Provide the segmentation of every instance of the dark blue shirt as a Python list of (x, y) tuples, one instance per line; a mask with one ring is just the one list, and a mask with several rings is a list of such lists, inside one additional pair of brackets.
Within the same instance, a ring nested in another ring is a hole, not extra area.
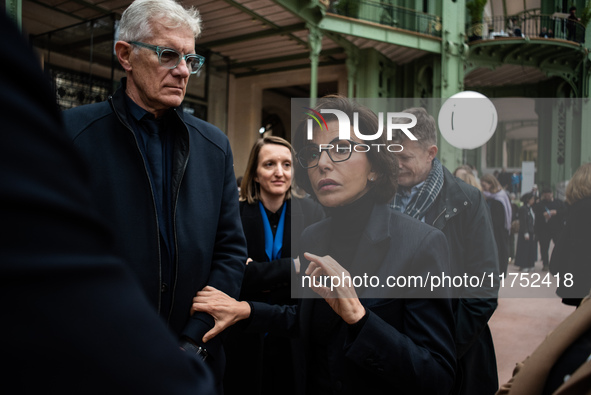
[[(131, 115), (130, 122), (144, 160), (151, 182), (157, 213), (161, 244), (160, 253), (161, 257), (162, 295), (161, 314), (167, 318), (171, 303), (171, 292), (170, 287), (173, 283), (175, 250), (172, 223), (172, 161), (173, 135), (170, 131), (170, 117), (174, 115), (172, 111), (157, 119), (149, 112), (142, 108), (126, 95), (126, 102)], [(154, 169), (148, 160), (148, 142), (151, 127), (157, 129), (161, 140), (162, 149), (157, 151), (162, 168), (158, 170)], [(157, 174), (161, 175), (160, 180), (155, 180)], [(162, 186), (161, 192), (157, 189), (158, 184)]]

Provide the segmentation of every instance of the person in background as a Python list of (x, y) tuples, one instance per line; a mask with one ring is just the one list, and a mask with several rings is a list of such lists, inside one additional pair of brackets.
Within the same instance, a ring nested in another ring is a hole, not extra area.
[(558, 287), (556, 293), (561, 297), (564, 304), (576, 306), (591, 288), (591, 260), (589, 256), (589, 236), (591, 228), (591, 163), (585, 163), (576, 170), (566, 189), (566, 201), (569, 206), (566, 215), (566, 224), (554, 248), (550, 262), (550, 270), (552, 274), (559, 274), (563, 276), (570, 274), (573, 281), (571, 287)]
[[(425, 298), (421, 288), (355, 287), (344, 281), (336, 287), (304, 285), (298, 305), (282, 306), (253, 302), (238, 302), (210, 286), (198, 293), (193, 306), (196, 311), (207, 311), (215, 316), (217, 325), (207, 337), (215, 336), (228, 325), (240, 320), (247, 320), (248, 329), (297, 335), (301, 339), (305, 362), (298, 369), (303, 394), (310, 395), (338, 393), (349, 395), (365, 393), (374, 395), (398, 393), (449, 394), (453, 384), (455, 362), (454, 319), (449, 288)], [(318, 200), (325, 209), (327, 218), (307, 228), (302, 236), (300, 257), (306, 276), (317, 284), (321, 276), (340, 276), (381, 275), (383, 282), (389, 276), (398, 276), (411, 273), (421, 276), (449, 270), (449, 258), (445, 236), (438, 230), (410, 217), (391, 210), (388, 203), (396, 192), (397, 157), (386, 150), (357, 151), (353, 147), (362, 142), (356, 135), (345, 141), (339, 138), (339, 122), (333, 114), (326, 114), (327, 128), (314, 128), (312, 141), (306, 138), (306, 119), (296, 130), (293, 142), (297, 155), (299, 167), (295, 174), (298, 185)], [(371, 110), (341, 96), (329, 96), (319, 100), (315, 110), (338, 109), (353, 119), (353, 112), (358, 115), (359, 130), (366, 134), (378, 128), (378, 118)], [(374, 142), (387, 144), (385, 134)]]
[(519, 220), (518, 216), (519, 212), (519, 207), (522, 205), (521, 201), (517, 199), (517, 195), (514, 193), (510, 193), (509, 198), (511, 203), (512, 217), (510, 233), (509, 242), (509, 262), (514, 263), (516, 248), (516, 240), (518, 236), (519, 230)]
[(497, 178), (503, 189), (509, 190), (511, 186), (512, 182), (512, 174), (508, 172), (506, 168), (502, 168), (501, 172), (497, 175)]
[(239, 176), (237, 179), (237, 186), (239, 194), (240, 194), (240, 190), (242, 181), (243, 180), (243, 176)]
[(533, 194), (534, 198), (534, 202), (538, 202), (538, 201), (540, 197), (539, 189), (537, 184), (533, 184), (531, 192)]
[(0, 357), (2, 364), (2, 385), (6, 392), (22, 394), (81, 394), (214, 395), (214, 383), (210, 371), (200, 358), (180, 350), (176, 339), (150, 305), (135, 278), (121, 258), (112, 253), (113, 233), (105, 224), (96, 209), (87, 166), (66, 136), (54, 94), (40, 67), (41, 63), (13, 23), (0, 10), (0, 61), (4, 68), (0, 76), (0, 132), (3, 142), (0, 146), (0, 276), (4, 281), (0, 289), (0, 308), (3, 314), (0, 329)]
[(512, 217), (512, 206), (506, 191), (501, 186), (497, 179), (491, 174), (485, 174), (481, 179), (482, 190), (487, 202), (491, 215), (492, 223), (499, 260), (499, 272), (506, 276), (509, 258), (509, 241), (511, 229)]
[(463, 167), (458, 167), (454, 172), (454, 176), (455, 176), (463, 181), (467, 184), (473, 186), (479, 190), (482, 191), (482, 187), (479, 181), (473, 174), (471, 171), (467, 171), (467, 169)]
[(530, 272), (534, 270), (535, 263), (537, 259), (537, 243), (535, 239), (534, 224), (537, 219), (533, 210), (533, 206), (535, 201), (535, 196), (531, 192), (523, 195), (521, 199), (523, 205), (519, 210), (519, 230), (516, 253), (515, 260), (515, 265), (519, 267), (521, 272)]
[(544, 38), (549, 38), (548, 34), (547, 27), (543, 26), (541, 29), (539, 36), (539, 37)]
[(535, 223), (535, 232), (536, 238), (539, 244), (543, 265), (543, 271), (547, 271), (549, 267), (549, 257), (550, 241), (556, 244), (564, 228), (565, 214), (566, 208), (564, 203), (558, 199), (554, 199), (552, 190), (549, 188), (544, 188), (539, 201), (534, 205), (533, 209), (537, 219)]
[(577, 8), (575, 6), (571, 6), (569, 9), (569, 16), (567, 17), (566, 24), (567, 32), (568, 32), (567, 36), (567, 40), (575, 41), (579, 41), (577, 39), (577, 25), (580, 21), (580, 19), (576, 15)]
[(214, 371), (220, 392), (225, 359), (221, 339), (209, 343), (206, 349), (200, 339), (214, 324), (213, 317), (203, 313), (190, 315), (191, 300), (197, 291), (209, 284), (238, 297), (246, 259), (246, 245), (240, 221), (238, 196), (231, 149), (226, 135), (216, 127), (184, 112), (181, 106), (190, 76), (198, 73), (204, 61), (203, 57), (195, 53), (195, 41), (201, 30), (201, 17), (195, 8), (186, 9), (173, 0), (135, 0), (124, 12), (119, 23), (119, 40), (115, 44), (116, 55), (126, 74), (119, 89), (105, 102), (87, 105), (68, 110), (63, 113), (67, 131), (74, 145), (90, 164), (93, 193), (101, 216), (115, 231), (115, 251), (124, 258), (139, 280), (152, 305), (178, 337), (183, 348), (203, 356)]
[[(488, 323), (497, 306), (499, 269), (497, 252), (489, 210), (482, 194), (478, 189), (459, 181), (437, 160), (437, 128), (434, 118), (423, 108), (412, 108), (402, 111), (415, 115), (418, 124), (410, 130), (418, 140), (411, 140), (399, 130), (393, 137), (392, 142), (400, 144), (405, 148), (397, 154), (399, 165), (399, 188), (392, 204), (394, 209), (420, 220), (443, 231), (449, 244), (453, 275), (493, 276), (495, 282), (490, 289), (461, 289), (459, 298), (454, 300), (456, 319), (456, 352), (458, 366), (453, 394), (492, 394), (498, 389), (498, 383), (494, 345)], [(403, 124), (408, 119), (401, 119), (396, 123)]]
[[(248, 250), (248, 259), (239, 299), (281, 305), (288, 305), (297, 303), (290, 296), (292, 275), (299, 272), (299, 262), (296, 258), (299, 237), (304, 228), (322, 218), (322, 211), (318, 209), (316, 217), (303, 216), (302, 205), (319, 207), (316, 203), (308, 199), (304, 200), (292, 198), (292, 148), (289, 142), (277, 136), (268, 136), (257, 141), (252, 148), (242, 183), (240, 197), (240, 213)], [(225, 394), (287, 394), (295, 389), (293, 358), (297, 355), (297, 344), (289, 338), (277, 336), (272, 333), (245, 333), (240, 325), (229, 329), (225, 344), (227, 365), (224, 382)]]
[(508, 192), (517, 194), (520, 190), (520, 188), (522, 181), (522, 176), (521, 172), (515, 172), (514, 171), (511, 177), (511, 188)]
[(453, 175), (456, 177), (461, 178), (461, 174), (462, 175), (466, 173), (472, 173), (472, 170), (470, 166), (466, 164), (464, 164), (459, 166), (454, 170)]

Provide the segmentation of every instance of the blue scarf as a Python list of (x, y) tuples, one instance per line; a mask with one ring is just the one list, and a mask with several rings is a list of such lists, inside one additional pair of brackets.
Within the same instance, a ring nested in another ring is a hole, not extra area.
[(259, 207), (263, 221), (265, 242), (265, 251), (269, 261), (272, 261), (281, 258), (281, 252), (283, 239), (285, 216), (287, 204), (284, 202), (282, 211), (275, 236), (274, 238), (271, 226), (264, 207), (261, 201), (259, 201)]

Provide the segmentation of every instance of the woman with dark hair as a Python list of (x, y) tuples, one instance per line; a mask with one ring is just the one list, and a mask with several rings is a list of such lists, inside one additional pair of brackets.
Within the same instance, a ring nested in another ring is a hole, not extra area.
[[(308, 120), (303, 121), (293, 139), (299, 165), (295, 174), (297, 184), (316, 199), (325, 209), (327, 218), (307, 228), (302, 236), (300, 254), (305, 274), (301, 280), (301, 298), (296, 306), (274, 306), (258, 303), (238, 302), (210, 286), (198, 293), (193, 305), (194, 311), (206, 311), (216, 319), (216, 327), (203, 338), (207, 341), (229, 325), (245, 319), (249, 330), (276, 332), (299, 336), (305, 357), (300, 372), (301, 394), (358, 393), (382, 394), (401, 393), (448, 394), (452, 388), (455, 368), (454, 317), (448, 291), (426, 292), (419, 286), (404, 286), (400, 281), (412, 277), (416, 279), (449, 272), (448, 249), (445, 237), (440, 231), (406, 215), (393, 211), (388, 204), (396, 192), (398, 167), (395, 155), (387, 149), (385, 134), (367, 144), (355, 133), (356, 128), (364, 135), (374, 134), (378, 127), (378, 117), (370, 110), (342, 97), (331, 96), (321, 99), (314, 110), (320, 113), (322, 109), (340, 110), (358, 125), (350, 125), (351, 138), (340, 139), (339, 122), (335, 116), (322, 112), (327, 125), (313, 127), (311, 141), (307, 137)], [(359, 284), (363, 278), (372, 280)], [(330, 279), (330, 285), (322, 280)], [(337, 285), (335, 279), (343, 279)]]
[(515, 265), (520, 267), (520, 271), (527, 272), (533, 271), (535, 263), (537, 259), (537, 244), (534, 233), (535, 215), (532, 207), (535, 202), (535, 195), (532, 193), (527, 193), (522, 196), (523, 207), (520, 207), (518, 216), (520, 221), (515, 261)]

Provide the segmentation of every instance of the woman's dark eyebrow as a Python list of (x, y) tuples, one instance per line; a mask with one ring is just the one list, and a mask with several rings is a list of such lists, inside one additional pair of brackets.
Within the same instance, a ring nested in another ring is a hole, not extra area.
[(335, 137), (334, 139), (329, 142), (329, 144), (333, 144), (336, 141), (346, 141), (348, 140), (344, 140), (339, 137)]

